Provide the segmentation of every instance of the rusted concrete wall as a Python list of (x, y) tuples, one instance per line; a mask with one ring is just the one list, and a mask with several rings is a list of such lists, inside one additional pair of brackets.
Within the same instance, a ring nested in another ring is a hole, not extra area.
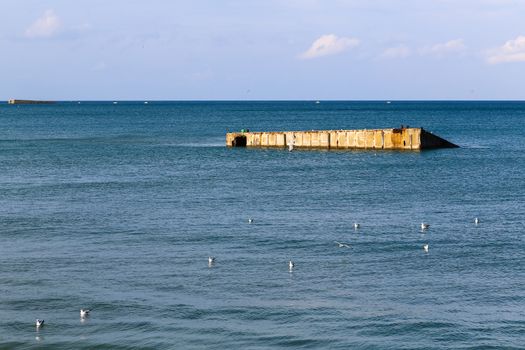
[(296, 148), (344, 149), (386, 149), (417, 150), (425, 148), (456, 147), (457, 146), (435, 135), (431, 134), (420, 128), (402, 128), (400, 129), (349, 130), (294, 131), (282, 132), (252, 132), (230, 133), (226, 134), (226, 144), (231, 147), (235, 145), (234, 139), (246, 137), (246, 147), (277, 147), (282, 148), (287, 147), (290, 142)]

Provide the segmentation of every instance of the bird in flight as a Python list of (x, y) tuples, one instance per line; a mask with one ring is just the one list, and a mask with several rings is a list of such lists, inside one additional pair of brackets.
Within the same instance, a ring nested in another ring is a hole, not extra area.
[(339, 248), (351, 248), (349, 244), (344, 243), (336, 241), (333, 242), (337, 244)]

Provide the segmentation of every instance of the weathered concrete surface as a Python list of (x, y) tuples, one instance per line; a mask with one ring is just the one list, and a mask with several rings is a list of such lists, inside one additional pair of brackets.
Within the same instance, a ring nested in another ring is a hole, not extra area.
[(294, 148), (344, 149), (384, 149), (415, 150), (435, 148), (453, 148), (458, 146), (449, 142), (448, 141), (421, 128), (393, 128), (393, 129), (349, 130), (292, 131), (282, 132), (249, 132), (227, 133), (226, 138), (226, 145), (230, 147), (240, 146), (253, 147), (274, 147), (285, 148), (291, 143)]

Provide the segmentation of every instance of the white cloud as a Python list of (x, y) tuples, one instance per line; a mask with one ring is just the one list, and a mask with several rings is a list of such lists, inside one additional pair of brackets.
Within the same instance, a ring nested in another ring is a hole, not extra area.
[(61, 27), (61, 23), (59, 17), (55, 14), (53, 10), (46, 10), (45, 13), (28, 27), (25, 32), (25, 36), (29, 38), (42, 38), (51, 37), (57, 33)]
[(456, 39), (443, 43), (441, 43), (430, 46), (425, 47), (420, 50), (420, 53), (425, 55), (426, 54), (441, 56), (448, 54), (455, 54), (464, 52), (466, 48), (462, 39)]
[(525, 62), (525, 36), (520, 35), (515, 39), (509, 40), (502, 46), (498, 48), (490, 50), (487, 57), (487, 62), (491, 64), (507, 63), (514, 62)]
[(330, 55), (334, 55), (355, 47), (359, 45), (360, 41), (356, 38), (342, 37), (338, 37), (332, 33), (328, 35), (324, 35), (315, 40), (307, 51), (298, 56), (303, 59), (310, 59)]
[(411, 55), (412, 52), (410, 48), (404, 45), (399, 45), (399, 46), (387, 48), (383, 52), (379, 57), (379, 58), (384, 59), (390, 59), (405, 58)]

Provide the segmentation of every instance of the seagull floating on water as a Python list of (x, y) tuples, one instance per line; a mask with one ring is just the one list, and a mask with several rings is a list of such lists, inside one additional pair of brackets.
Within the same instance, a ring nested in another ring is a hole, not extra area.
[(353, 226), (355, 230), (356, 228), (356, 230), (360, 228), (360, 224), (358, 223), (354, 223)]
[(80, 316), (81, 318), (85, 318), (89, 316), (91, 310), (89, 309), (80, 309)]
[(334, 241), (334, 243), (338, 244), (338, 247), (341, 248), (350, 248), (350, 245), (345, 243), (337, 242), (339, 241)]
[(253, 223), (254, 220), (251, 218), (249, 218), (248, 221), (249, 224)]
[(211, 257), (211, 255), (208, 259), (208, 263), (210, 266), (214, 264), (216, 259), (214, 258), (216, 257)]
[(421, 223), (421, 230), (425, 230), (429, 228), (430, 226), (429, 224), (425, 223)]
[(294, 267), (296, 265), (290, 260), (288, 264), (290, 272)]
[(423, 247), (424, 251), (428, 253), (429, 249), (429, 245), (427, 244), (426, 243)]
[(36, 319), (35, 326), (36, 324), (36, 328), (40, 328), (44, 326), (44, 320)]
[(479, 219), (476, 217), (474, 220), (474, 222), (476, 225), (479, 224)]

